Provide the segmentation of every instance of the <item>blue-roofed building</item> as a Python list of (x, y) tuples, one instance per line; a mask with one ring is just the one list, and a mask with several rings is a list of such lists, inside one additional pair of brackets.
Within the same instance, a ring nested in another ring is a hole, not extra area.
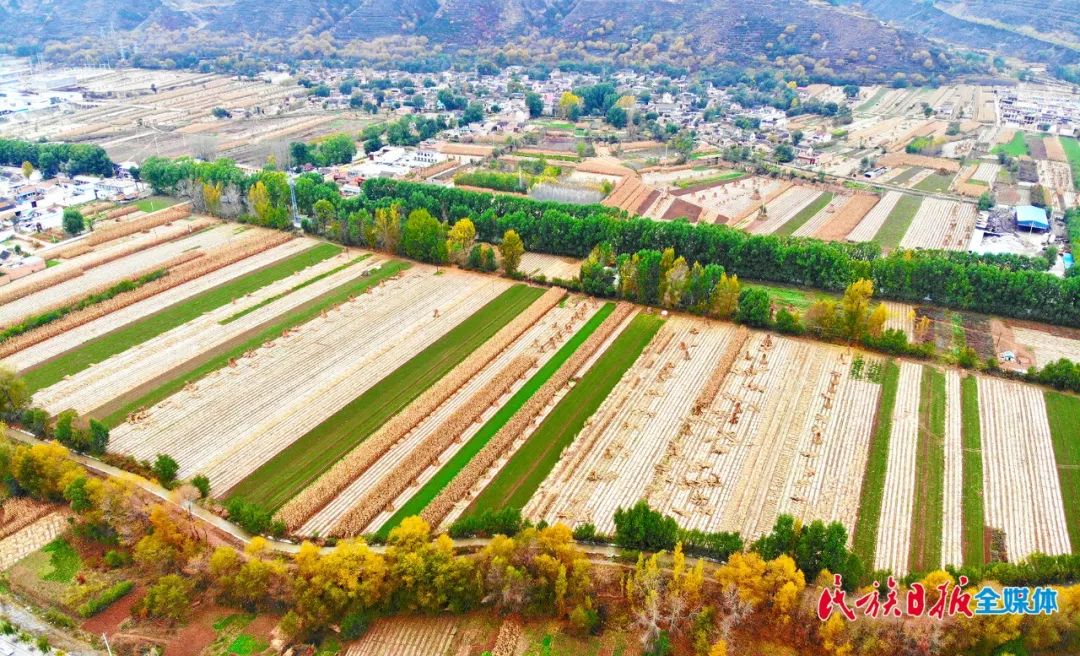
[(1019, 229), (1027, 230), (1049, 231), (1050, 225), (1047, 214), (1045, 209), (1029, 205), (1016, 207), (1016, 220)]

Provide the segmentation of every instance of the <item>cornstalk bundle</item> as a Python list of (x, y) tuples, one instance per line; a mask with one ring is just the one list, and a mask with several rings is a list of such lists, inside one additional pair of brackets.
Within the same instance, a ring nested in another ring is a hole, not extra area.
[[(72, 253), (86, 252), (84, 248), (94, 246), (184, 218), (191, 215), (192, 207), (190, 203), (183, 203), (150, 213), (137, 219), (96, 231), (72, 246), (48, 253), (50, 257), (59, 258), (73, 257)], [(129, 214), (137, 210), (133, 205), (109, 212), (109, 218), (114, 218), (113, 213), (123, 211), (119, 216)]]
[(87, 307), (41, 327), (8, 340), (0, 345), (0, 359), (56, 336), (74, 328), (229, 265), (257, 254), (291, 239), (287, 233), (272, 232), (238, 247), (228, 244), (220, 247), (213, 252), (205, 254), (200, 251), (190, 251), (168, 261), (154, 269), (166, 268), (168, 272), (165, 276), (129, 292), (120, 294), (108, 301)]
[(338, 495), (397, 442), (434, 411), (516, 340), (564, 297), (565, 291), (552, 287), (542, 296), (445, 376), (422, 394), (400, 413), (396, 415), (302, 492), (283, 506), (275, 516), (294, 532)]
[(514, 359), (463, 406), (448, 416), (430, 436), (414, 450), (376, 485), (357, 501), (349, 511), (338, 521), (333, 530), (336, 535), (358, 535), (390, 503), (405, 491), (431, 465), (437, 463), (440, 455), (472, 425), (536, 364), (537, 360), (534, 356), (521, 355)]
[(421, 512), (421, 517), (434, 526), (438, 525), (458, 501), (463, 498), (498, 458), (506, 452), (551, 401), (559, 390), (563, 388), (633, 310), (633, 305), (619, 304), (615, 310), (580, 347), (522, 407), (433, 501)]
[[(84, 265), (82, 269), (86, 270), (109, 263), (122, 258), (187, 236), (216, 223), (211, 219), (204, 218), (191, 222), (188, 231), (177, 231), (173, 233), (159, 235), (149, 240), (131, 243), (126, 246)], [(87, 247), (87, 252), (93, 249)]]
[(74, 278), (83, 275), (83, 270), (78, 268), (59, 269), (54, 273), (48, 273), (35, 279), (27, 284), (4, 289), (0, 293), (0, 305), (10, 302), (17, 299), (40, 291)]
[(138, 207), (134, 205), (127, 205), (129, 206), (120, 207), (109, 211), (106, 215), (106, 219), (114, 219), (123, 217), (138, 211)]

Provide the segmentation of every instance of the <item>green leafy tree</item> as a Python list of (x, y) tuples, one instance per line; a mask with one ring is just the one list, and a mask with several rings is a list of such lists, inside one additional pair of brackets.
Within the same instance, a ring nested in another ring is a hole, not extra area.
[(739, 295), (738, 308), (736, 315), (736, 321), (755, 327), (764, 328), (770, 326), (772, 322), (771, 311), (771, 299), (767, 291), (760, 288), (743, 288)]
[(410, 213), (402, 231), (401, 245), (404, 254), (414, 259), (439, 264), (445, 264), (448, 260), (448, 254), (445, 236), (446, 232), (445, 227), (426, 210), (420, 209)]
[(525, 94), (525, 103), (531, 118), (536, 118), (542, 115), (543, 109), (543, 101), (540, 95), (534, 92), (530, 92)]
[(177, 475), (179, 471), (179, 465), (172, 457), (166, 454), (158, 454), (152, 466), (152, 470), (157, 479), (164, 487), (169, 488), (175, 483)]
[(615, 543), (622, 548), (646, 550), (654, 552), (673, 549), (678, 539), (678, 526), (675, 520), (650, 507), (646, 501), (641, 500), (629, 509), (618, 508), (613, 516), (616, 530)]
[(64, 208), (62, 220), (62, 224), (64, 231), (73, 236), (77, 235), (83, 232), (85, 228), (85, 221), (81, 212), (74, 208)]

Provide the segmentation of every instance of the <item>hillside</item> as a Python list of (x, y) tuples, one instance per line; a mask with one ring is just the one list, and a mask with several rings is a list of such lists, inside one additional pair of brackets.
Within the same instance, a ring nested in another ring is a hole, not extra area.
[(255, 0), (116, 0), (44, 0), (34, 3), (21, 0), (0, 5), (0, 33), (18, 46), (47, 47), (51, 58), (89, 61), (119, 54), (121, 44), (150, 66), (168, 59), (210, 58), (240, 50), (273, 59), (343, 57), (375, 61), (390, 56), (427, 60), (443, 53), (482, 57), (500, 56), (505, 62), (557, 64), (562, 59), (582, 63), (657, 65), (696, 69), (727, 62), (741, 64), (774, 62), (826, 76), (836, 73), (883, 80), (898, 72), (931, 75), (948, 74), (953, 62), (918, 36), (843, 9), (805, 0), (662, 0), (657, 2), (604, 0), (366, 0), (348, 4), (322, 0), (300, 0), (284, 3)]
[(994, 48), (998, 52), (1040, 62), (1062, 64), (1080, 62), (1080, 3), (1070, 0), (938, 0), (932, 3), (921, 0), (863, 0), (857, 5), (867, 12), (895, 26), (926, 36), (973, 48)]

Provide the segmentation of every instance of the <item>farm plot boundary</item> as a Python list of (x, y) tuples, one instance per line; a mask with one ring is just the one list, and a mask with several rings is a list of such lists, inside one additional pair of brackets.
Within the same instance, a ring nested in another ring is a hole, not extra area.
[(451, 457), (429, 481), (410, 497), (378, 531), (378, 535), (384, 537), (406, 517), (419, 514), (454, 478), (491, 439), (581, 346), (585, 341), (615, 309), (615, 303), (607, 303), (577, 331), (567, 343), (524, 384), (479, 430), (460, 450)]
[(555, 466), (564, 448), (572, 442), (584, 425), (635, 362), (663, 324), (663, 320), (652, 314), (637, 314), (574, 386), (556, 405), (544, 420), (466, 509), (465, 514), (481, 509), (523, 508)]
[(32, 368), (24, 374), (29, 390), (36, 391), (54, 384), (67, 376), (80, 372), (93, 364), (166, 332), (220, 306), (224, 305), (257, 289), (340, 253), (342, 249), (336, 245), (323, 243), (184, 300), (137, 321), (95, 338), (72, 350)]
[(520, 284), (507, 290), (315, 428), (299, 438), (229, 490), (227, 496), (239, 497), (275, 511), (296, 495), (430, 386), (438, 380), (544, 293), (544, 289)]
[(197, 366), (181, 373), (171, 372), (129, 394), (109, 407), (98, 411), (102, 421), (112, 429), (124, 422), (129, 414), (140, 408), (153, 406), (190, 383), (228, 364), (229, 360), (240, 357), (245, 353), (278, 336), (284, 331), (306, 322), (327, 308), (345, 301), (352, 295), (357, 295), (408, 268), (410, 264), (395, 260), (382, 265), (369, 276), (331, 291), (289, 314), (279, 322), (265, 328), (249, 339), (234, 341), (235, 346), (226, 345), (205, 355), (210, 357)]
[(938, 568), (941, 564), (944, 501), (945, 437), (945, 403), (946, 399), (945, 374), (931, 366), (925, 366), (923, 370), (919, 403), (919, 428), (915, 477), (917, 492), (914, 496), (914, 503), (911, 522), (911, 536), (908, 569), (914, 572), (926, 572)]

